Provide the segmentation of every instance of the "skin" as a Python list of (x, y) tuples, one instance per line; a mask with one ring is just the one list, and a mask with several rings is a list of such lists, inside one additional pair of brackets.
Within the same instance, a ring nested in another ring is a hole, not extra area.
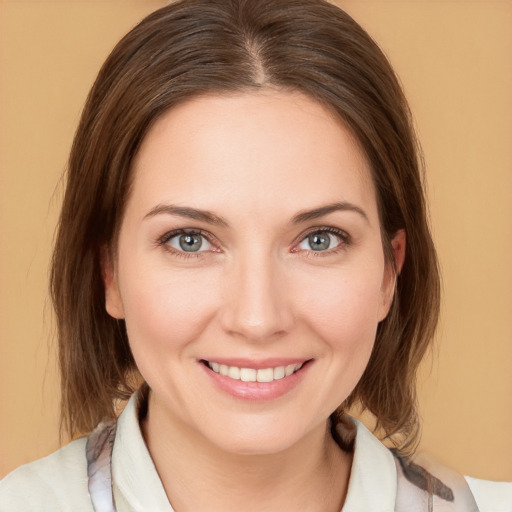
[[(384, 258), (375, 192), (367, 160), (350, 131), (313, 100), (299, 94), (267, 89), (263, 92), (196, 98), (171, 110), (156, 122), (142, 144), (133, 166), (134, 181), (119, 234), (116, 260), (104, 262), (107, 312), (115, 318), (124, 318), (133, 354), (139, 370), (151, 388), (148, 414), (141, 429), (169, 499), (175, 510), (264, 510), (339, 511), (345, 498), (352, 457), (338, 448), (327, 429), (327, 418), (352, 391), (366, 367), (374, 342), (377, 325), (388, 313), (397, 276)], [(312, 360), (296, 386), (277, 399), (258, 401), (235, 398), (214, 386), (201, 361), (229, 357), (257, 360), (270, 357), (291, 357)], [(177, 229), (201, 230), (206, 235), (200, 252), (187, 253), (180, 249), (179, 237), (163, 236)], [(216, 224), (164, 211), (164, 204), (206, 210), (222, 218), (225, 224)], [(327, 250), (313, 251), (307, 235), (326, 228), (342, 231), (342, 236), (331, 233)], [(352, 206), (308, 220), (292, 221), (299, 213), (342, 202)], [(405, 254), (405, 234), (400, 231), (392, 241), (398, 270)]]

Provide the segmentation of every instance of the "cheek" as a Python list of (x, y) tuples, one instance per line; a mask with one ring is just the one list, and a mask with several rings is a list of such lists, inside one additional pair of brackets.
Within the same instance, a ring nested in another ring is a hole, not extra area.
[(374, 344), (379, 318), (380, 305), (382, 300), (381, 289), (382, 275), (380, 267), (362, 267), (329, 272), (324, 279), (310, 275), (294, 292), (300, 295), (302, 316), (320, 344), (321, 350), (327, 354), (330, 362), (329, 370), (331, 381), (336, 383), (333, 392), (339, 394), (340, 402), (344, 400), (356, 385), (366, 367)]
[(137, 365), (141, 359), (156, 359), (162, 356), (164, 352), (170, 350), (175, 354), (180, 352), (186, 357), (186, 350), (199, 336), (215, 311), (214, 298), (209, 290), (212, 290), (214, 276), (190, 272), (184, 273), (174, 269), (172, 271), (159, 268), (145, 268), (137, 272), (136, 267), (129, 274), (125, 272), (125, 280), (121, 285), (121, 293), (123, 300), (128, 337)]
[(345, 342), (356, 341), (362, 335), (368, 332), (375, 332), (379, 319), (382, 300), (381, 286), (382, 280), (382, 273), (380, 267), (360, 265), (360, 268), (343, 268), (326, 272), (324, 277), (316, 273), (304, 274), (300, 284), (294, 291), (300, 298), (300, 306), (316, 329), (324, 333), (327, 339), (337, 339), (337, 333), (347, 335)]

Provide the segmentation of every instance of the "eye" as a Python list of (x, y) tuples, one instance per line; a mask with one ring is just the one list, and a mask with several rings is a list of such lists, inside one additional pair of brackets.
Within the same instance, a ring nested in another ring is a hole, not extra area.
[(170, 233), (163, 242), (175, 250), (181, 252), (194, 253), (207, 251), (212, 249), (212, 244), (207, 240), (205, 236), (198, 232), (191, 231), (187, 232)]
[(302, 240), (298, 246), (298, 250), (303, 250), (321, 252), (336, 248), (338, 247), (347, 241), (348, 235), (344, 235), (342, 232), (327, 230), (317, 230), (309, 234)]

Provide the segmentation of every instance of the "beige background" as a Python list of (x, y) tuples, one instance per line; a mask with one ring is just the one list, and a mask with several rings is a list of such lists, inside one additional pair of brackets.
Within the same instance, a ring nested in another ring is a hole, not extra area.
[[(512, 480), (512, 100), (512, 1), (362, 1), (350, 0), (338, 2), (372, 34), (390, 58), (400, 76), (412, 106), (425, 153), (433, 226), (443, 272), (444, 302), (435, 358), (425, 364), (420, 376), (420, 406), (424, 424), (422, 448), (462, 472), (483, 478)], [(82, 105), (97, 70), (115, 42), (144, 15), (167, 2), (160, 0), (0, 0), (0, 478), (18, 465), (44, 455), (58, 447), (57, 420), (58, 388), (52, 332), (51, 308), (47, 298), (47, 273), (52, 238), (61, 195), (58, 185)]]

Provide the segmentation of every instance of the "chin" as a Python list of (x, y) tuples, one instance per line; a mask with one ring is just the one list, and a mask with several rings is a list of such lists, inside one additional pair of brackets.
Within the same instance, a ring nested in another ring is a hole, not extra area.
[(296, 420), (292, 422), (281, 421), (276, 418), (250, 418), (237, 422), (232, 422), (230, 426), (224, 425), (219, 425), (204, 433), (208, 441), (219, 449), (227, 453), (250, 456), (275, 454), (286, 451), (307, 438), (310, 431), (304, 425), (300, 426)]
[(268, 455), (280, 453), (290, 448), (295, 444), (296, 440), (270, 433), (266, 436), (259, 435), (252, 437), (247, 437), (240, 435), (222, 439), (211, 439), (221, 451), (235, 455), (255, 456), (262, 455)]

